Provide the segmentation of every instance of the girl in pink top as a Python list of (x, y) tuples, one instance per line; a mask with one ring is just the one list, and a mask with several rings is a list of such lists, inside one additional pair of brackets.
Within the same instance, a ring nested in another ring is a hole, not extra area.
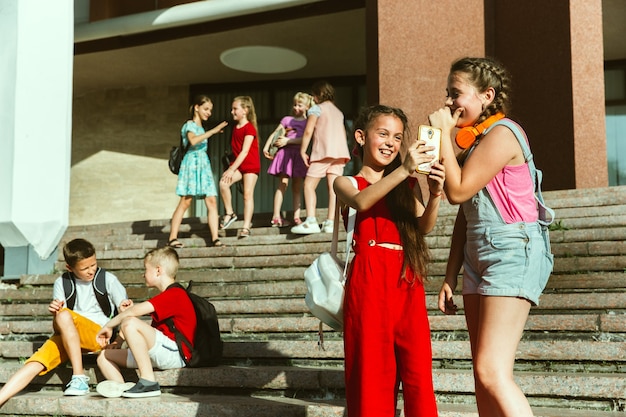
[[(455, 222), (444, 283), (439, 294), (439, 309), (447, 314), (454, 314), (457, 309), (452, 299), (457, 283), (458, 274), (463, 266), (463, 300), (471, 347), (474, 370), (476, 400), (480, 417), (532, 417), (533, 413), (525, 396), (513, 379), (515, 355), (531, 306), (536, 304), (552, 270), (553, 261), (546, 224), (538, 222), (538, 208), (535, 193), (540, 187), (523, 130), (505, 116), (510, 106), (510, 76), (498, 62), (485, 58), (463, 58), (453, 63), (449, 74), (445, 106), (429, 116), (431, 124), (442, 129), (441, 158), (446, 171), (444, 190), (450, 202), (461, 205)], [(455, 138), (460, 147), (470, 146), (461, 165), (457, 162), (450, 138), (451, 132), (454, 127), (462, 128)]]
[[(333, 188), (333, 182), (338, 176), (342, 176), (345, 165), (350, 159), (343, 113), (334, 105), (334, 88), (327, 81), (321, 81), (314, 84), (312, 88), (312, 94), (316, 105), (309, 109), (307, 123), (300, 148), (302, 157), (308, 169), (304, 184), (304, 194), (307, 217), (304, 222), (291, 228), (291, 233), (302, 234), (307, 234), (323, 232), (332, 233), (333, 229), (335, 205), (335, 194)], [(327, 178), (329, 203), (328, 210), (328, 216), (321, 229), (317, 221), (316, 214), (317, 197), (316, 189), (320, 181), (323, 177)], [(307, 150), (312, 138), (313, 140), (311, 155), (307, 155)]]

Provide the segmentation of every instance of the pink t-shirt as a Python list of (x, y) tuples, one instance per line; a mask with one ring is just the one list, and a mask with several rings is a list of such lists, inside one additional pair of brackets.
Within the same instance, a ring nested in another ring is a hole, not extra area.
[[(511, 166), (505, 166), (487, 185), (487, 189), (494, 203), (506, 224), (520, 222), (535, 222), (538, 218), (538, 212), (534, 192), (534, 186), (527, 163), (521, 165)], [(528, 145), (527, 137), (523, 138)], [(523, 131), (520, 126), (520, 131)]]
[(327, 158), (342, 159), (347, 163), (350, 159), (350, 155), (347, 143), (347, 137), (344, 122), (344, 114), (330, 101), (325, 101), (310, 108), (308, 115), (312, 114), (318, 116), (312, 138), (312, 146), (310, 158), (310, 162), (320, 161)]

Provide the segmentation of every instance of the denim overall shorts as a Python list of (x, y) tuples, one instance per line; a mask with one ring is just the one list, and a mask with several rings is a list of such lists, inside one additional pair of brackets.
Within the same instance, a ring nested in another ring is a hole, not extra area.
[[(535, 183), (535, 188), (539, 190), (539, 222), (520, 222), (509, 224), (505, 223), (485, 187), (461, 206), (467, 221), (466, 242), (464, 251), (463, 294), (477, 294), (491, 296), (521, 297), (528, 300), (534, 305), (538, 304), (539, 297), (547, 283), (553, 267), (553, 256), (551, 252), (547, 223), (552, 223), (554, 212), (546, 207), (540, 194), (540, 177), (532, 162), (532, 155), (520, 130), (511, 128), (520, 142)], [(545, 208), (549, 211), (550, 219), (546, 222), (542, 212)], [(510, 127), (513, 122), (503, 119), (506, 125)]]

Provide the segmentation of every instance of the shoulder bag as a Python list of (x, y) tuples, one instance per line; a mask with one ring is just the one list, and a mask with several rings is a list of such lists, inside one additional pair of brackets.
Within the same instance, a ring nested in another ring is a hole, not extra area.
[[(340, 213), (339, 208), (339, 200), (337, 199), (331, 248), (330, 252), (322, 253), (305, 271), (304, 276), (307, 287), (305, 298), (306, 305), (314, 316), (337, 331), (343, 331), (343, 310), (344, 288), (357, 210), (349, 206), (345, 262), (337, 258), (338, 233)], [(356, 181), (353, 177), (348, 177), (356, 188), (358, 188)]]

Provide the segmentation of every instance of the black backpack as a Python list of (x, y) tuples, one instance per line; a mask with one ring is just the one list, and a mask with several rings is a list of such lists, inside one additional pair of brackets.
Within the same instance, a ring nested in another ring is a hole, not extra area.
[[(110, 319), (117, 314), (117, 307), (112, 305), (109, 299), (106, 287), (106, 271), (102, 268), (98, 268), (95, 276), (91, 283), (97, 300), (104, 314)], [(72, 273), (66, 272), (62, 275), (62, 279), (67, 308), (73, 310), (76, 302), (75, 279)]]
[(183, 145), (183, 140), (181, 135), (179, 145), (171, 148), (169, 156), (168, 163), (169, 168), (172, 173), (178, 175), (182, 161), (189, 147), (189, 144), (186, 146)]
[[(172, 317), (165, 321), (170, 330), (175, 336), (181, 358), (185, 361), (187, 367), (205, 367), (218, 366), (222, 357), (223, 347), (216, 310), (212, 304), (206, 299), (192, 292), (191, 293), (193, 281), (190, 281), (186, 289), (187, 294), (192, 302), (196, 315), (197, 323), (193, 346), (192, 348), (190, 341), (181, 333), (176, 329)], [(183, 344), (187, 346), (191, 352), (191, 357), (188, 361), (184, 356), (182, 348)], [(177, 287), (185, 289), (180, 283), (174, 283), (167, 288)]]

